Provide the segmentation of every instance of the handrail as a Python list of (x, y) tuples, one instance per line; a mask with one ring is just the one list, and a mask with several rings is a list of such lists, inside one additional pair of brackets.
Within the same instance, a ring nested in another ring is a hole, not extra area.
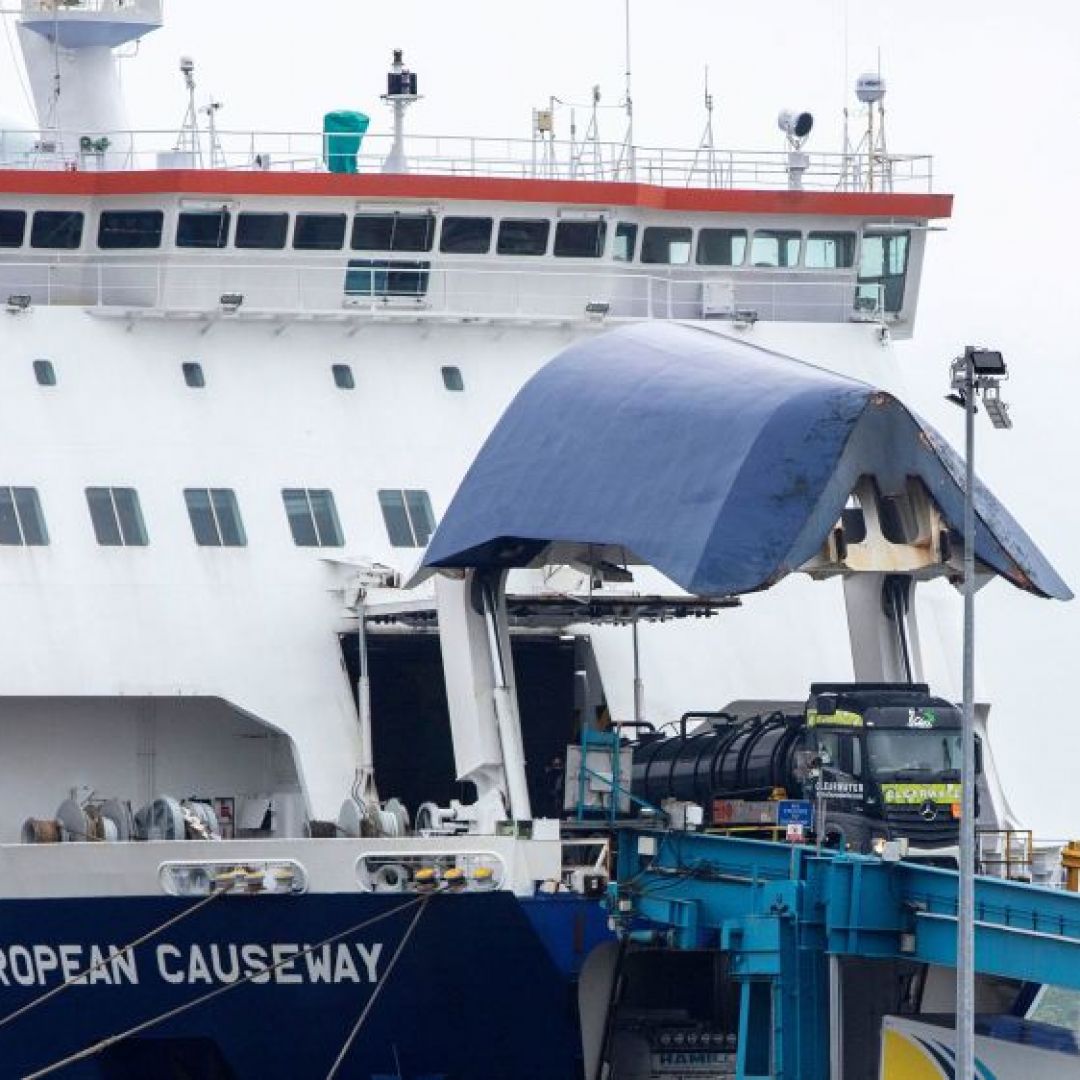
[(278, 312), (329, 313), (352, 315), (582, 321), (718, 318), (744, 324), (758, 319), (819, 322), (880, 321), (884, 318), (881, 289), (869, 296), (853, 270), (784, 270), (753, 268), (672, 267), (669, 272), (603, 263), (588, 268), (455, 265), (417, 266), (415, 261), (379, 266), (348, 267), (340, 257), (321, 263), (254, 263), (226, 259), (191, 262), (185, 260), (121, 261), (106, 257), (74, 257), (0, 262), (0, 303), (15, 311), (34, 306), (77, 306), (100, 311), (197, 313), (246, 317)]
[[(590, 143), (588, 155), (581, 152), (583, 144), (576, 141), (415, 134), (408, 137), (407, 150), (411, 172), (441, 175), (645, 183), (662, 187), (749, 188), (790, 188), (789, 155), (785, 150), (716, 149), (706, 153), (694, 148), (635, 146), (629, 155), (624, 143)], [(0, 168), (146, 170), (169, 168), (326, 172), (327, 135), (317, 131), (216, 130), (212, 146), (209, 131), (179, 135), (174, 129), (93, 132), (36, 131), (0, 130)], [(812, 190), (932, 191), (933, 182), (932, 157), (921, 154), (888, 154), (876, 158), (871, 175), (865, 155), (813, 152), (799, 183)], [(355, 162), (359, 173), (380, 173), (393, 142), (390, 134), (367, 134)]]

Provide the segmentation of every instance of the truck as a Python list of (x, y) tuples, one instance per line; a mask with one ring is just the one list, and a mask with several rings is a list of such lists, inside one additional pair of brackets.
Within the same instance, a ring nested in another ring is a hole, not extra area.
[[(927, 684), (861, 683), (815, 683), (801, 708), (782, 703), (743, 703), (716, 713), (686, 714), (678, 734), (649, 733), (638, 738), (633, 751), (632, 790), (636, 802), (657, 808), (672, 801), (702, 806), (706, 826), (774, 836), (784, 828), (775, 808), (786, 799), (810, 805), (810, 825), (805, 838), (858, 851), (871, 851), (883, 841), (905, 839), (912, 855), (946, 856), (958, 846), (961, 791), (961, 711), (953, 704), (930, 693)], [(976, 748), (977, 772), (981, 756)]]

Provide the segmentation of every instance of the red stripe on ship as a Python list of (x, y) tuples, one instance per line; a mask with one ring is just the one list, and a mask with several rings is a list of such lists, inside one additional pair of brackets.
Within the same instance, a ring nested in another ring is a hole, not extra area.
[(0, 193), (45, 196), (104, 196), (169, 195), (384, 198), (557, 204), (596, 207), (638, 207), (672, 211), (753, 214), (791, 214), (865, 218), (876, 216), (922, 220), (950, 218), (954, 196), (946, 194), (678, 188), (628, 183), (418, 175), (297, 173), (252, 171), (174, 170), (110, 172), (67, 172), (0, 170)]

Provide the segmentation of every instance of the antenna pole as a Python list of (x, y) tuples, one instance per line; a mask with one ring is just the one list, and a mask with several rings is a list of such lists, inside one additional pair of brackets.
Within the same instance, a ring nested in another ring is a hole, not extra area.
[(625, 56), (625, 104), (627, 120), (626, 145), (626, 152), (629, 175), (632, 181), (636, 179), (636, 169), (633, 124), (633, 109), (631, 55), (631, 0), (624, 0)]

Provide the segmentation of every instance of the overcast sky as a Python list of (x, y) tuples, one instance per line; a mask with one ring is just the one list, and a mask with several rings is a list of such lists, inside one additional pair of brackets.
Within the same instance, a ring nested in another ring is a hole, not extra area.
[[(701, 91), (706, 64), (716, 104), (715, 138), (724, 147), (780, 149), (774, 117), (781, 106), (809, 109), (818, 120), (808, 149), (840, 150), (843, 109), (856, 74), (879, 65), (888, 82), (889, 149), (934, 154), (936, 188), (956, 194), (955, 216), (946, 233), (932, 234), (915, 340), (898, 348), (915, 407), (959, 443), (962, 416), (942, 403), (948, 360), (970, 342), (1001, 347), (1011, 365), (1015, 431), (1001, 433), (980, 427), (980, 472), (1076, 588), (1080, 588), (1080, 509), (1076, 476), (1080, 447), (1080, 350), (1073, 324), (1080, 307), (1080, 288), (1072, 265), (1080, 175), (1079, 5), (1063, 0), (758, 0), (753, 4), (706, 0), (631, 0), (636, 142), (647, 145), (695, 146), (705, 122)], [(402, 47), (426, 95), (409, 116), (413, 132), (529, 137), (530, 110), (552, 96), (582, 102), (599, 83), (605, 104), (616, 104), (623, 91), (623, 0), (549, 0), (541, 6), (485, 0), (398, 0), (382, 5), (360, 0), (169, 0), (167, 27), (148, 38), (124, 73), (135, 127), (176, 128), (186, 105), (176, 60), (185, 53), (195, 57), (200, 90), (223, 100), (222, 127), (316, 131), (326, 110), (355, 107), (370, 113), (374, 130), (387, 130), (387, 115), (379, 100), (391, 48)], [(1080, 713), (1073, 672), (1080, 664), (1080, 604), (1045, 603), (998, 582), (981, 593), (980, 696), (995, 701), (994, 746), (1014, 806), (1043, 834), (1080, 835)], [(29, 116), (7, 45), (0, 41), (0, 112)], [(622, 139), (624, 118), (615, 110), (603, 113), (604, 137)]]

